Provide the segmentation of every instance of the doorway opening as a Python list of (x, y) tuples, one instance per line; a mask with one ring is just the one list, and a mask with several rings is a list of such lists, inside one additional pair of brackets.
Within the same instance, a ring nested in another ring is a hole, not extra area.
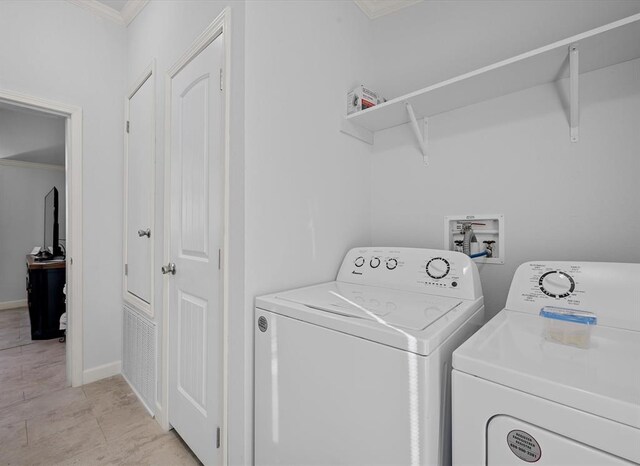
[[(0, 236), (0, 252), (3, 258), (0, 286), (0, 352), (6, 352), (0, 360), (13, 361), (13, 371), (20, 369), (21, 390), (10, 391), (25, 398), (66, 387), (82, 385), (82, 134), (82, 116), (80, 108), (0, 89)], [(43, 384), (42, 373), (45, 367), (50, 376)]]

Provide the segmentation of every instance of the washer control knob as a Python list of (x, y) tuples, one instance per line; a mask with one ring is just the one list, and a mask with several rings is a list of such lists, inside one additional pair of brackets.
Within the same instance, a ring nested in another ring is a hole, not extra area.
[(357, 267), (361, 267), (364, 265), (365, 261), (364, 257), (360, 256), (355, 259), (354, 264)]
[(380, 258), (376, 257), (373, 257), (370, 261), (370, 265), (372, 268), (376, 268), (380, 265), (381, 261)]
[(386, 260), (386, 268), (389, 270), (394, 270), (397, 266), (397, 259), (393, 258)]
[(450, 270), (450, 266), (449, 262), (445, 259), (441, 257), (437, 257), (430, 259), (426, 266), (426, 271), (429, 276), (433, 279), (439, 279), (443, 278), (448, 274)]

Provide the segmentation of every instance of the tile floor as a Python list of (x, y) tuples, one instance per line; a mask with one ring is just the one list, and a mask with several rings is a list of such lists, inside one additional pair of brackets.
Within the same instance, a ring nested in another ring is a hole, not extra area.
[[(76, 388), (68, 387), (66, 382), (65, 345), (53, 339), (0, 350), (0, 465), (114, 465), (118, 464), (171, 465), (199, 465), (198, 461), (174, 431), (165, 433), (150, 416), (122, 377), (116, 376)], [(0, 323), (5, 317), (5, 311), (0, 311)]]
[(0, 350), (33, 343), (30, 336), (30, 325), (28, 312), (27, 308), (19, 308), (15, 309), (5, 310), (0, 311)]

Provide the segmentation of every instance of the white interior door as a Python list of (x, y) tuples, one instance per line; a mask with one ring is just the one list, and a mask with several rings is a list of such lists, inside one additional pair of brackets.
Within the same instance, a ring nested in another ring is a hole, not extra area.
[(153, 200), (153, 178), (154, 174), (153, 159), (154, 138), (153, 130), (154, 118), (153, 114), (154, 98), (152, 80), (150, 76), (129, 99), (126, 168), (127, 177), (126, 198), (126, 281), (126, 292), (148, 305), (151, 300), (151, 255), (152, 241), (151, 236)]
[(220, 464), (222, 459), (219, 441), (222, 411), (222, 275), (220, 269), (221, 250), (223, 238), (224, 102), (220, 79), (224, 56), (223, 39), (221, 34), (176, 75), (171, 81), (171, 133), (170, 180), (171, 184), (170, 259), (175, 265), (175, 275), (169, 275), (169, 422), (205, 465)]

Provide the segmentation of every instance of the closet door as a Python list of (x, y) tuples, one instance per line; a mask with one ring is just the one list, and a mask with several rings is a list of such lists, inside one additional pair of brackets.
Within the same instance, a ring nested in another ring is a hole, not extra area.
[(151, 315), (152, 277), (153, 226), (154, 190), (154, 90), (152, 69), (151, 67), (129, 96), (127, 100), (127, 117), (125, 139), (125, 274), (124, 281), (125, 299)]

